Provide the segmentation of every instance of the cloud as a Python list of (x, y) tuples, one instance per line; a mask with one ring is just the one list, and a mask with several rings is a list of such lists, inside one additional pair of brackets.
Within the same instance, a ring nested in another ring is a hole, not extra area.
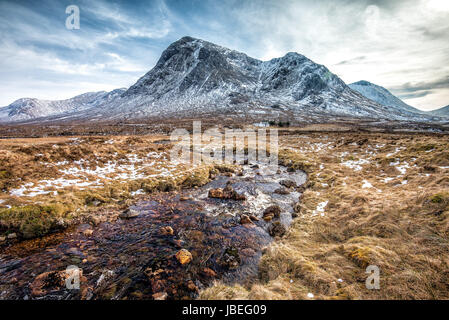
[(98, 1), (80, 0), (81, 30), (65, 30), (65, 3), (53, 0), (44, 0), (39, 2), (7, 0), (0, 2), (0, 84), (3, 93), (0, 97), (0, 106), (24, 96), (67, 98), (75, 92), (80, 93), (97, 88), (125, 87), (132, 84), (155, 64), (163, 50), (172, 42), (186, 35), (200, 38), (244, 52), (253, 57), (265, 60), (281, 56), (290, 51), (296, 51), (327, 67), (348, 83), (364, 79), (390, 89), (412, 105), (424, 109), (435, 108), (449, 103), (449, 91), (445, 82), (449, 71), (449, 7), (436, 0), (276, 0), (210, 0)]

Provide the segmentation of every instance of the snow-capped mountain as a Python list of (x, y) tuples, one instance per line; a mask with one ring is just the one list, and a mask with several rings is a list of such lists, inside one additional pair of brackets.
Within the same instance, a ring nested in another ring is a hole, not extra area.
[(291, 52), (280, 58), (264, 61), (252, 58), (243, 53), (228, 49), (203, 40), (185, 37), (170, 45), (162, 54), (156, 65), (127, 90), (109, 99), (100, 98), (98, 103), (90, 106), (75, 107), (70, 110), (56, 107), (51, 116), (46, 118), (50, 121), (82, 121), (117, 120), (160, 117), (223, 116), (268, 120), (279, 118), (310, 121), (332, 119), (339, 117), (425, 121), (430, 119), (424, 115), (400, 108), (392, 108), (376, 103), (353, 90), (324, 66), (317, 64), (300, 54)]
[(448, 106), (437, 109), (438, 110), (429, 111), (430, 114), (437, 116), (449, 117), (449, 104)]
[(423, 113), (423, 112), (407, 104), (397, 97), (395, 96), (389, 91), (383, 87), (374, 84), (364, 80), (349, 84), (350, 88), (358, 92), (364, 96), (382, 105), (394, 108), (400, 111), (410, 112), (415, 113)]
[(9, 105), (0, 109), (0, 122), (13, 121), (21, 121), (57, 115), (82, 111), (90, 108), (94, 108), (99, 105), (103, 105), (115, 99), (127, 90), (123, 88), (121, 89), (116, 89), (110, 92), (101, 91), (99, 92), (91, 92), (79, 95), (69, 99), (63, 100), (41, 100), (33, 98), (22, 98), (15, 101)]

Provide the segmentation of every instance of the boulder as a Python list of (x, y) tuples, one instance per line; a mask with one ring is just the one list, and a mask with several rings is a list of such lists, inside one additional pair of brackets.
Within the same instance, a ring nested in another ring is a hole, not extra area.
[(120, 214), (119, 217), (123, 219), (130, 219), (138, 217), (140, 215), (139, 211), (136, 210), (131, 208), (128, 208), (128, 209)]
[(183, 265), (191, 262), (192, 258), (193, 258), (191, 253), (187, 250), (186, 249), (182, 249), (178, 251), (175, 256), (178, 261)]

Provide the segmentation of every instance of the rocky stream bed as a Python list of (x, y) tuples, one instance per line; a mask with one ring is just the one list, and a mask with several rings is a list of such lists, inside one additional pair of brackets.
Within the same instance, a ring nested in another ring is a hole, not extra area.
[[(115, 222), (105, 222), (95, 226), (84, 224), (42, 238), (9, 244), (0, 248), (0, 299), (195, 299), (200, 290), (215, 280), (245, 284), (257, 277), (259, 260), (265, 247), (277, 236), (282, 236), (291, 222), (295, 204), (299, 201), (306, 175), (303, 171), (289, 172), (283, 166), (274, 174), (264, 174), (263, 167), (256, 164), (243, 165), (241, 173), (220, 175), (203, 187), (178, 192), (160, 193), (151, 195), (135, 204)], [(65, 271), (68, 266), (76, 266), (81, 269), (79, 290), (67, 289), (65, 282), (67, 275)]]

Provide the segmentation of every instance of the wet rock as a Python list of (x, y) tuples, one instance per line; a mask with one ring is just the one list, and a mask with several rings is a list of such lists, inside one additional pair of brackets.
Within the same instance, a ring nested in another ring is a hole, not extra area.
[(207, 276), (208, 277), (216, 277), (216, 275), (217, 275), (215, 271), (209, 268), (204, 268), (203, 270), (203, 274)]
[(120, 214), (119, 217), (123, 219), (130, 219), (138, 217), (140, 214), (137, 210), (130, 208)]
[(274, 218), (278, 218), (279, 217), (281, 212), (281, 208), (277, 205), (271, 205), (264, 210), (263, 215), (264, 220), (266, 220), (265, 218), (270, 216), (272, 217), (270, 220)]
[(178, 261), (183, 265), (191, 262), (192, 259), (192, 255), (189, 251), (185, 249), (181, 249), (181, 250), (177, 252), (175, 256)]
[(165, 226), (160, 229), (161, 234), (164, 235), (173, 235), (174, 233), (174, 231), (172, 227), (170, 226)]
[(281, 223), (277, 221), (278, 222), (275, 222), (270, 226), (268, 230), (269, 234), (273, 237), (277, 237), (275, 236), (281, 237), (285, 234), (287, 230), (285, 226)]
[[(31, 292), (32, 296), (40, 296), (66, 288), (66, 280), (70, 278), (72, 274), (64, 270), (65, 271), (51, 271), (43, 273), (37, 276), (34, 280), (30, 285)], [(83, 271), (79, 268), (79, 276), (80, 284), (84, 289), (84, 285), (87, 281), (87, 278), (83, 276)]]
[(168, 295), (166, 292), (158, 292), (152, 295), (152, 296), (154, 300), (166, 300), (166, 299)]
[(283, 187), (281, 187), (279, 188), (274, 191), (274, 193), (284, 195), (290, 194), (290, 192), (287, 188)]
[(197, 286), (196, 286), (192, 280), (189, 280), (187, 284), (187, 286), (188, 290), (196, 292), (200, 291), (199, 290)]
[(229, 269), (235, 269), (240, 265), (241, 261), (237, 248), (231, 246), (227, 248), (223, 254), (223, 255), (219, 261), (221, 265)]
[(282, 180), (278, 183), (281, 185), (287, 188), (296, 188), (297, 186), (296, 182), (295, 182), (291, 180), (285, 179), (287, 180)]
[(7, 238), (11, 240), (14, 239), (18, 238), (17, 237), (16, 233), (10, 233), (12, 234), (8, 234)]
[(243, 214), (240, 218), (240, 223), (243, 224), (248, 224), (252, 223), (252, 222), (251, 218), (247, 215)]
[(246, 200), (246, 196), (238, 193), (233, 189), (231, 185), (227, 185), (224, 189), (220, 188), (214, 189), (210, 189), (208, 194), (209, 198), (227, 199), (238, 200)]
[(249, 217), (252, 221), (257, 222), (255, 221), (259, 221), (259, 218), (253, 215), (250, 215)]

